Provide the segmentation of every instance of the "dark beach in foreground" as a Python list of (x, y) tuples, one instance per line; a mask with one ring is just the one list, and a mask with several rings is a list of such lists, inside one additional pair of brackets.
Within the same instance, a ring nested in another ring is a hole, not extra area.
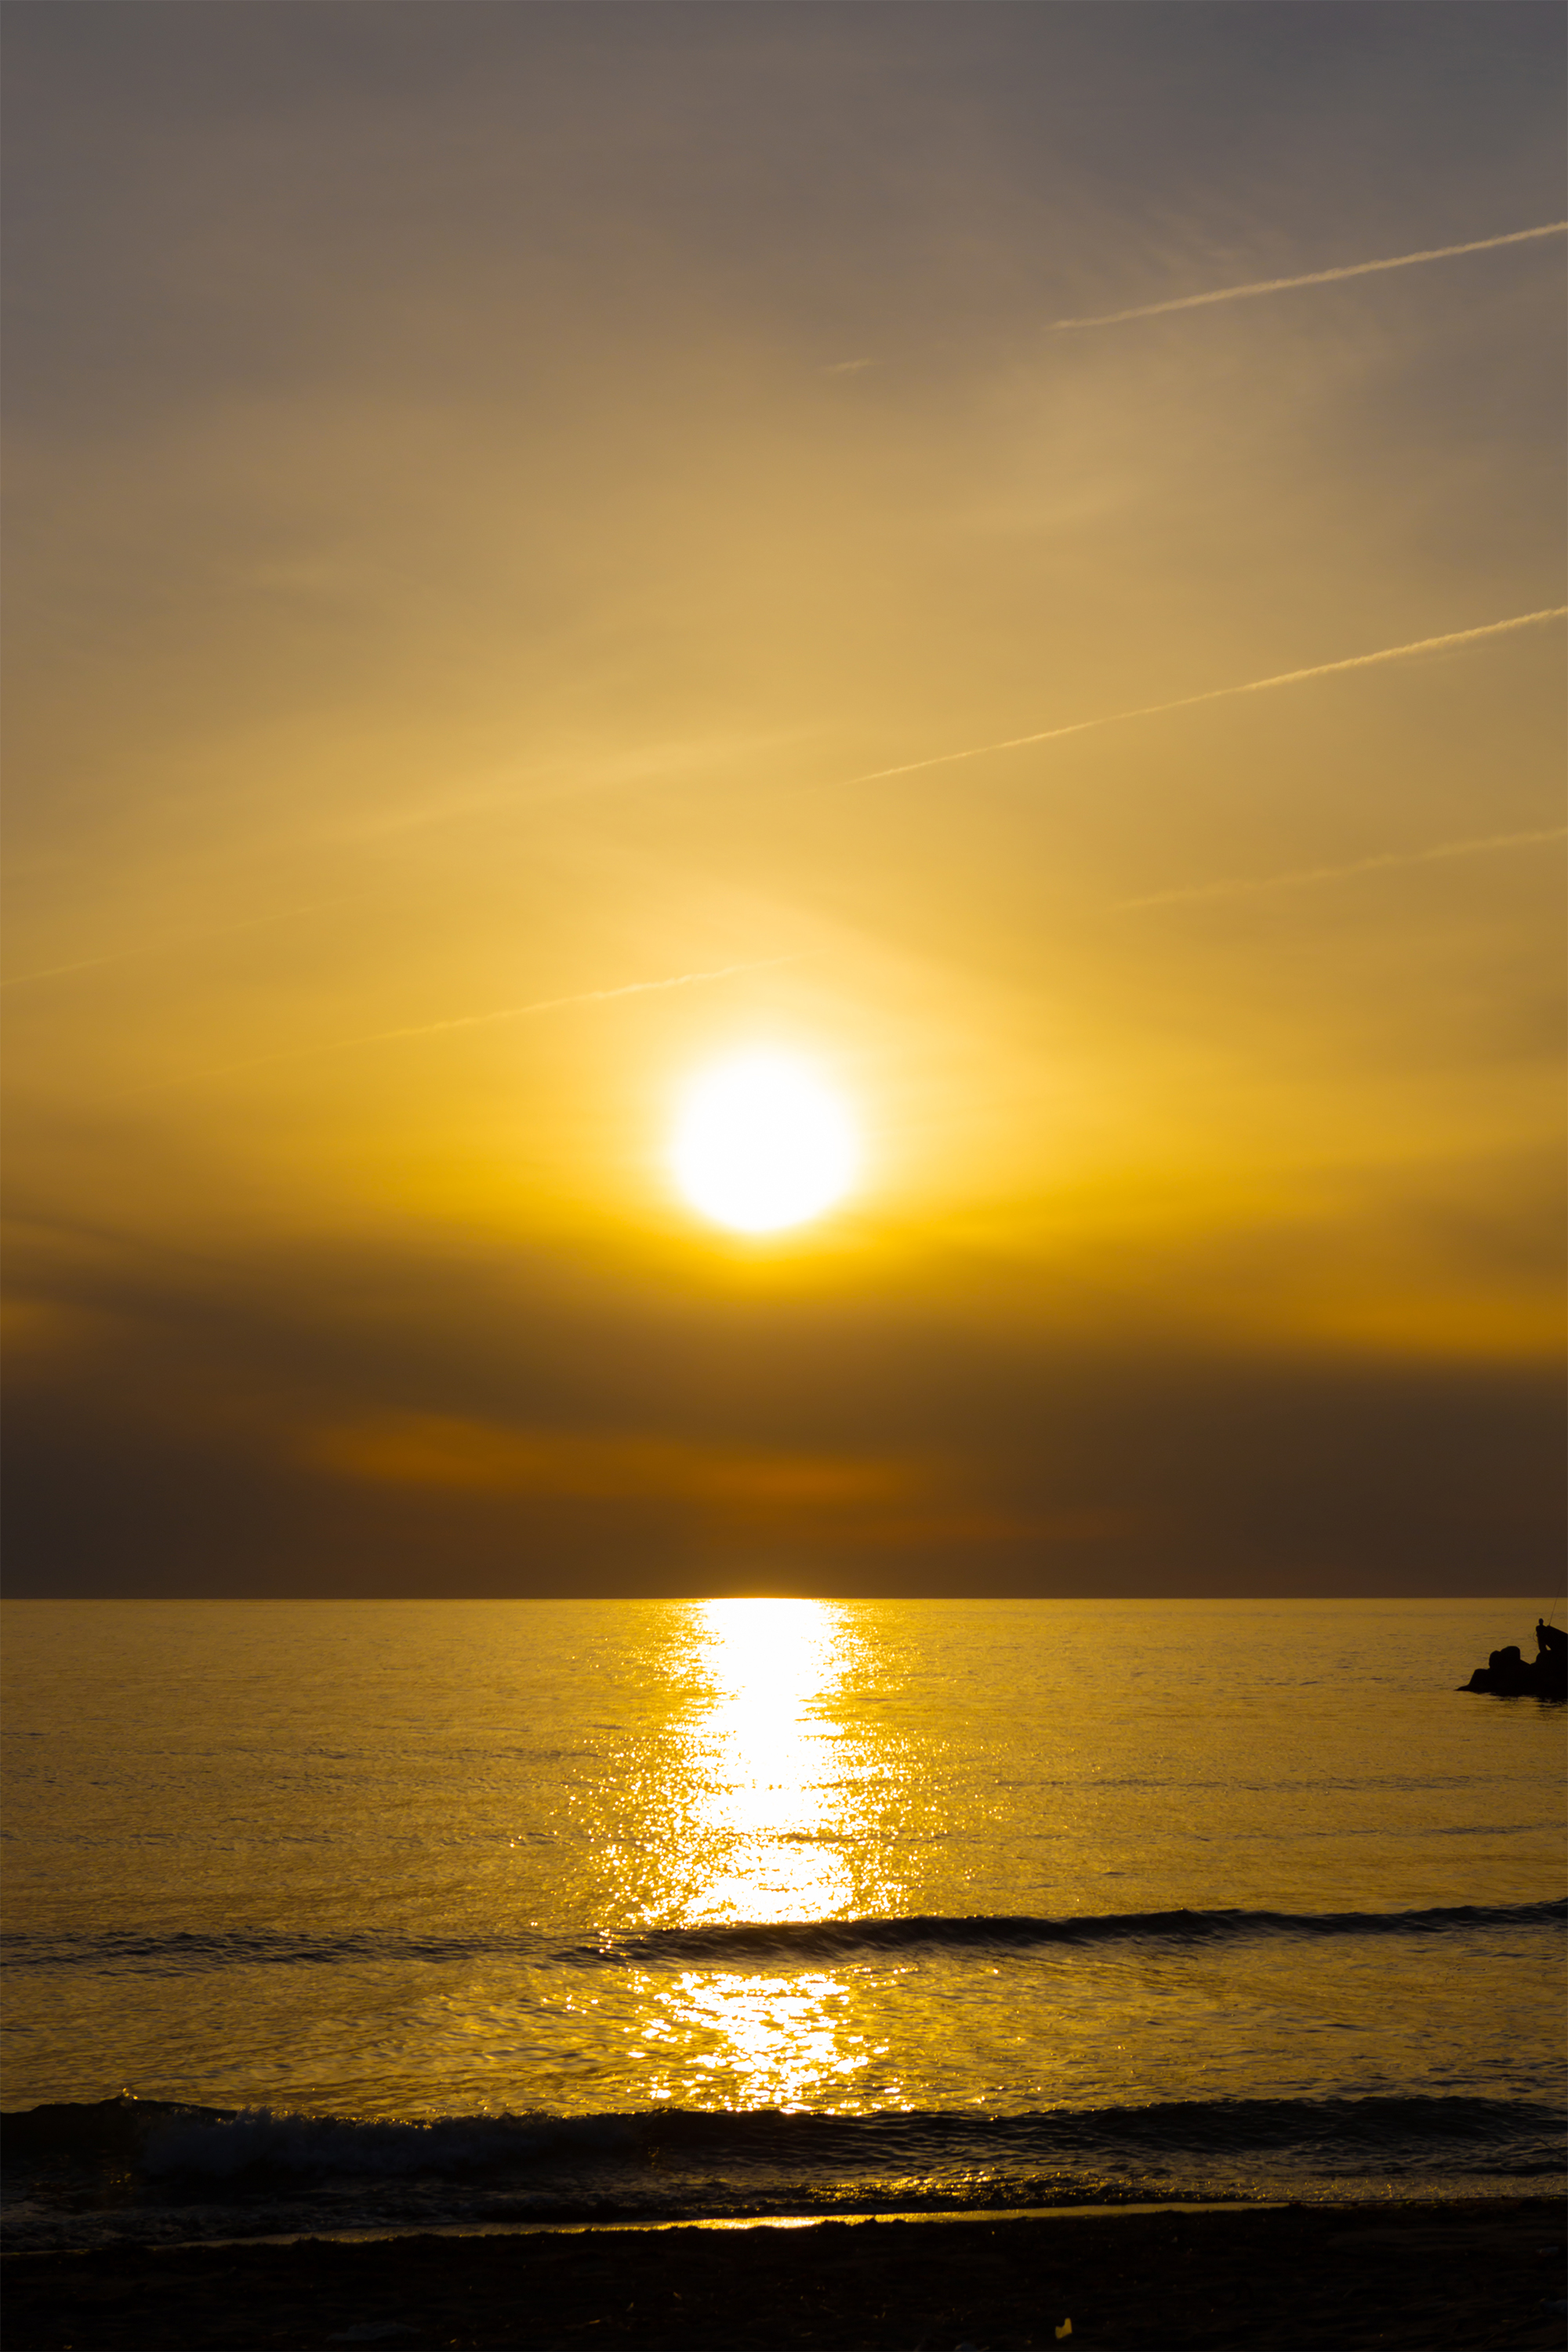
[(474, 2347), (861, 2347), (996, 2352), (1062, 2342), (1128, 2352), (1409, 2347), (1552, 2347), (1564, 2343), (1564, 2212), (1555, 2200), (1168, 2210), (1008, 2220), (832, 2221), (797, 2229), (668, 2230), (226, 2245), (13, 2256), (4, 2263), (5, 2352), (309, 2352), (340, 2343)]

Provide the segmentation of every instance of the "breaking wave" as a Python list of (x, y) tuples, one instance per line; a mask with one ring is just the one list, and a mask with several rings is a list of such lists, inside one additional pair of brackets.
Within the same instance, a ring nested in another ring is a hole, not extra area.
[(199, 2173), (229, 2178), (253, 2167), (317, 2173), (450, 2170), (549, 2158), (564, 2153), (683, 2153), (731, 2165), (792, 2159), (817, 2168), (894, 2149), (902, 2156), (1010, 2147), (1082, 2152), (1113, 2144), (1153, 2149), (1311, 2147), (1342, 2155), (1429, 2140), (1504, 2147), (1557, 2117), (1542, 2103), (1465, 2098), (1181, 2101), (998, 2117), (896, 2110), (864, 2118), (763, 2108), (741, 2113), (659, 2107), (622, 2115), (553, 2116), (532, 2113), (467, 2116), (413, 2121), (353, 2119), (255, 2108), (231, 2111), (126, 2097), (100, 2103), (44, 2106), (0, 2116), (0, 2136), (8, 2161), (48, 2157), (132, 2158), (148, 2174)]
[(1092, 1946), (1135, 1940), (1181, 1947), (1249, 1938), (1436, 1936), (1568, 1925), (1568, 1901), (1547, 1900), (1508, 1906), (1458, 1906), (1394, 1912), (1296, 1913), (1272, 1910), (1190, 1909), (1046, 1917), (1025, 1916), (913, 1916), (775, 1923), (723, 1923), (611, 1934), (567, 1947), (539, 1934), (413, 1937), (359, 1933), (320, 1936), (278, 1933), (16, 1936), (4, 1939), (8, 1965), (180, 1974), (244, 1967), (322, 1967), (393, 1962), (446, 1964), (494, 1955), (570, 1965), (739, 1963), (851, 1958), (860, 1953), (931, 1948), (957, 1949)]
[(1507, 2195), (1563, 2170), (1563, 2116), (1544, 2101), (1458, 2097), (1184, 2101), (991, 2116), (967, 2110), (892, 2111), (859, 2117), (763, 2109), (729, 2113), (668, 2108), (565, 2117), (529, 2112), (380, 2121), (256, 2108), (235, 2111), (126, 2098), (41, 2106), (0, 2118), (5, 2164), (7, 2241), (13, 2251), (274, 2235), (723, 2220), (785, 2214), (969, 2211), (1146, 2201), (1378, 2197), (1392, 2188), (1424, 2195)]

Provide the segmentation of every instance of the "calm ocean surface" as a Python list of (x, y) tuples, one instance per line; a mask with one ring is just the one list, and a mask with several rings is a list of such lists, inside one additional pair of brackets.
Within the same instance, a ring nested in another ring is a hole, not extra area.
[(1492, 1647), (1530, 1639), (1540, 1597), (1489, 1602), (1020, 1602), (12, 1603), (5, 1612), (6, 2110), (50, 2109), (7, 2131), (10, 2243), (68, 2245), (286, 2231), (1064, 2203), (1168, 2197), (1541, 2191), (1563, 2167), (1563, 1708), (1456, 1690)]

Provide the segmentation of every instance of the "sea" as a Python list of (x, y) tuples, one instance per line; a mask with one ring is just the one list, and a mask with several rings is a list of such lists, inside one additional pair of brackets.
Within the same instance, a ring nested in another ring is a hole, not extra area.
[(1564, 1708), (1458, 1689), (1493, 1647), (1532, 1647), (1533, 1596), (1499, 1601), (560, 1601), (12, 1602), (5, 1612), (6, 2240), (14, 2250), (346, 2233), (1058, 2209), (1095, 2204), (1544, 2195), (1564, 2176)]

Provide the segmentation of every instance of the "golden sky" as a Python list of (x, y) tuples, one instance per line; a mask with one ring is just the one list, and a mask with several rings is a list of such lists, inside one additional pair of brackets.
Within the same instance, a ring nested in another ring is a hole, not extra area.
[[(1561, 13), (1530, 0), (1270, 5), (447, 5), (15, 2), (12, 17), (8, 1051), (16, 1590), (204, 1592), (1516, 1591), (1560, 1557), (1563, 742)], [(667, 1146), (679, 1089), (716, 1057), (760, 1045), (805, 1056), (853, 1110), (863, 1180), (820, 1220), (761, 1239), (710, 1225), (674, 1190)]]

